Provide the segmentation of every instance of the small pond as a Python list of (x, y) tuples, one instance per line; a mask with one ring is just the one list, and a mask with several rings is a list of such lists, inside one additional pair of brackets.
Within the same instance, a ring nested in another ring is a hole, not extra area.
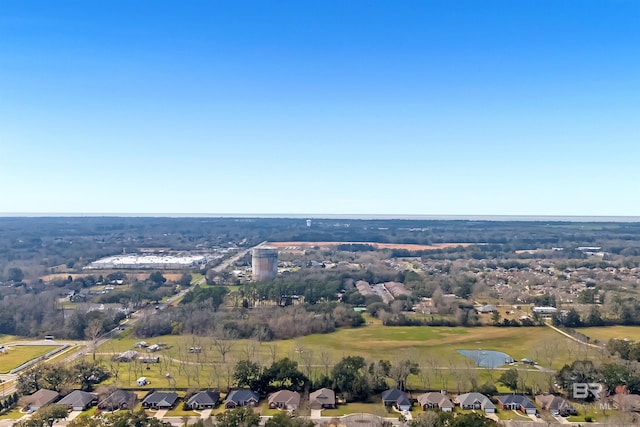
[(475, 361), (479, 367), (494, 368), (515, 362), (513, 358), (507, 354), (502, 352), (490, 350), (457, 350), (457, 352)]

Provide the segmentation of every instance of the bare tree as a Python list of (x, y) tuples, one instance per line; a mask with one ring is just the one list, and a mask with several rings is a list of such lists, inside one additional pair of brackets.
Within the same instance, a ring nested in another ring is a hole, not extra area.
[(278, 348), (277, 343), (273, 342), (268, 345), (268, 348), (271, 359), (272, 364), (276, 362), (278, 353)]
[(92, 354), (94, 362), (96, 359), (96, 353), (98, 341), (102, 334), (103, 328), (102, 322), (97, 319), (92, 319), (89, 323), (84, 332), (86, 337), (90, 340), (91, 344)]
[(302, 365), (308, 378), (311, 379), (312, 377), (313, 364), (314, 358), (314, 354), (312, 350), (308, 349), (302, 348), (300, 352), (300, 358), (302, 362)]
[(227, 330), (223, 330), (220, 338), (217, 337), (213, 339), (213, 346), (221, 356), (221, 360), (223, 364), (226, 363), (226, 357), (231, 351), (234, 345), (233, 336)]
[(244, 360), (254, 361), (256, 357), (258, 343), (255, 342), (257, 341), (252, 340), (248, 340), (242, 348), (241, 351), (242, 356)]
[(325, 377), (329, 377), (329, 370), (332, 364), (332, 360), (330, 355), (328, 352), (324, 351), (320, 353), (320, 361), (324, 369), (324, 373)]

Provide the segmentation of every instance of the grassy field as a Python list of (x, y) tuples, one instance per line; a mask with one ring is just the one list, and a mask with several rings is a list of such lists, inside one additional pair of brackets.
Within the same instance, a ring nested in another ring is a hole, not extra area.
[(2, 344), (12, 342), (18, 340), (20, 340), (20, 338), (12, 335), (0, 334), (0, 344)]
[(640, 326), (610, 326), (606, 327), (577, 328), (576, 331), (589, 337), (593, 340), (597, 340), (605, 343), (613, 338), (622, 339), (628, 338), (627, 339), (635, 341), (640, 341)]
[[(314, 364), (320, 364), (320, 355), (325, 352), (334, 362), (348, 355), (369, 355), (376, 359), (400, 360), (406, 358), (422, 359), (429, 358), (439, 366), (468, 366), (468, 359), (455, 351), (461, 349), (474, 350), (481, 349), (502, 351), (516, 359), (529, 358), (538, 361), (541, 365), (557, 369), (574, 360), (579, 349), (580, 345), (545, 327), (517, 328), (480, 327), (473, 328), (457, 327), (385, 327), (376, 322), (359, 328), (346, 328), (327, 334), (316, 334), (300, 338), (263, 343), (247, 340), (235, 340), (227, 357), (237, 360), (255, 357), (260, 360), (269, 362), (274, 358), (288, 357), (297, 360), (302, 358), (301, 353), (307, 352), (313, 356)], [(221, 358), (211, 338), (169, 335), (145, 340), (150, 344), (165, 343), (170, 348), (154, 354), (192, 362), (205, 360), (221, 362)], [(127, 333), (100, 346), (98, 352), (117, 353), (132, 349), (140, 339)], [(202, 354), (188, 353), (189, 347), (202, 347)], [(549, 349), (544, 353), (544, 342)]]
[[(193, 336), (164, 336), (145, 340), (150, 344), (165, 343), (169, 348), (152, 354), (161, 358), (160, 364), (116, 363), (111, 361), (111, 354), (133, 349), (139, 339), (127, 332), (99, 347), (100, 356), (110, 370), (118, 372), (118, 377), (110, 380), (120, 386), (134, 386), (137, 378), (144, 376), (152, 383), (145, 388), (166, 387), (214, 387), (226, 390), (237, 360), (250, 359), (267, 366), (274, 360), (287, 357), (298, 362), (301, 368), (313, 378), (321, 375), (345, 355), (361, 355), (371, 361), (388, 358), (391, 362), (407, 359), (414, 360), (426, 371), (433, 372), (430, 379), (411, 375), (408, 386), (412, 389), (446, 389), (456, 391), (474, 378), (479, 384), (496, 382), (502, 371), (498, 369), (476, 369), (475, 363), (455, 351), (461, 349), (475, 350), (480, 349), (503, 351), (517, 360), (524, 358), (534, 359), (543, 366), (558, 369), (578, 358), (594, 356), (597, 350), (587, 348), (546, 327), (516, 328), (479, 327), (475, 328), (453, 327), (384, 327), (374, 318), (368, 325), (355, 329), (342, 329), (332, 333), (311, 335), (294, 339), (263, 343), (249, 340), (234, 340), (224, 363), (213, 339)], [(518, 368), (528, 381), (543, 390), (550, 381), (552, 374), (518, 364)], [(189, 347), (202, 347), (201, 354), (188, 353)], [(509, 391), (498, 386), (500, 393)], [(148, 353), (139, 349), (140, 355)]]
[(57, 346), (37, 345), (22, 345), (18, 346), (12, 346), (7, 349), (5, 353), (0, 353), (0, 373), (6, 373), (20, 365), (32, 359), (43, 355), (57, 348)]

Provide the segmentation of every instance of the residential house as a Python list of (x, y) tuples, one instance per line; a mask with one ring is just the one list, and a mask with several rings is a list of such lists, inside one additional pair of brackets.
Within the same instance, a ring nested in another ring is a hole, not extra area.
[(69, 394), (61, 399), (57, 404), (66, 405), (70, 409), (74, 411), (83, 411), (91, 406), (97, 402), (97, 398), (94, 394), (90, 393), (80, 390), (74, 390)]
[(553, 416), (561, 416), (565, 417), (578, 414), (576, 410), (569, 401), (561, 397), (548, 394), (543, 395), (539, 395), (535, 396), (535, 401), (542, 409), (549, 410)]
[(467, 393), (457, 396), (454, 401), (457, 404), (463, 409), (471, 410), (478, 409), (482, 409), (486, 413), (496, 413), (496, 407), (487, 396), (476, 392), (470, 392), (472, 393)]
[(499, 405), (501, 409), (506, 410), (518, 410), (526, 414), (537, 414), (537, 408), (533, 402), (527, 397), (523, 395), (515, 394), (505, 395), (499, 396), (497, 400)]
[(225, 408), (229, 409), (234, 408), (241, 406), (257, 406), (259, 399), (258, 394), (248, 389), (239, 389), (230, 392), (227, 396), (225, 403)]
[(113, 359), (114, 361), (123, 362), (130, 362), (138, 358), (138, 353), (134, 350), (129, 350), (114, 356)]
[(177, 394), (173, 392), (156, 392), (151, 393), (144, 398), (142, 405), (144, 408), (159, 409), (169, 409), (173, 408), (178, 398)]
[(396, 407), (399, 411), (409, 411), (412, 405), (410, 400), (405, 392), (398, 389), (390, 389), (383, 392), (381, 397), (384, 405), (387, 406), (392, 406)]
[(632, 394), (626, 394), (616, 394), (613, 396), (611, 398), (614, 407), (619, 410), (625, 412), (640, 412), (640, 395)]
[(190, 397), (187, 402), (187, 406), (193, 410), (208, 409), (214, 408), (218, 403), (220, 399), (220, 395), (219, 391), (212, 391), (208, 390), (197, 393)]
[(40, 408), (56, 401), (59, 397), (59, 393), (55, 391), (44, 389), (40, 389), (32, 394), (24, 397), (25, 409), (31, 409), (35, 411), (39, 410)]
[(336, 407), (336, 403), (335, 392), (332, 390), (327, 388), (323, 388), (313, 392), (309, 396), (309, 405), (311, 409), (332, 409)]
[(423, 410), (434, 408), (438, 408), (444, 412), (453, 412), (454, 405), (447, 395), (439, 392), (431, 392), (420, 395), (417, 399)]
[(478, 313), (481, 314), (486, 314), (493, 313), (497, 311), (497, 309), (495, 306), (489, 305), (483, 305), (485, 306), (480, 306), (475, 308)]
[(110, 394), (105, 398), (98, 403), (98, 409), (105, 411), (113, 411), (121, 409), (130, 409), (134, 408), (137, 400), (136, 394), (130, 391), (119, 389), (117, 389)]
[(271, 394), (268, 399), (269, 409), (277, 409), (296, 410), (300, 403), (300, 395), (298, 392), (286, 390), (281, 390)]

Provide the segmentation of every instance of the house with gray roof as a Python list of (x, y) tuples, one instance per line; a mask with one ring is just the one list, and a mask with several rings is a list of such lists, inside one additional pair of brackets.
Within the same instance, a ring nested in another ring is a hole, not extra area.
[(75, 390), (60, 400), (57, 404), (66, 405), (70, 409), (74, 411), (84, 411), (89, 407), (96, 403), (97, 399), (96, 395), (80, 390)]
[(131, 409), (135, 407), (137, 400), (136, 394), (132, 392), (127, 390), (117, 389), (110, 394), (102, 400), (98, 402), (98, 409), (105, 411), (113, 411), (121, 409)]
[(454, 401), (457, 404), (463, 409), (473, 410), (482, 409), (486, 413), (496, 413), (496, 407), (491, 401), (488, 397), (480, 393), (474, 392), (470, 392), (472, 393), (467, 393), (457, 396)]
[(257, 406), (259, 399), (259, 395), (253, 391), (248, 389), (237, 389), (239, 390), (234, 390), (229, 393), (225, 401), (225, 408), (229, 409), (238, 407), (243, 406)]
[(178, 398), (177, 394), (173, 392), (158, 392), (156, 391), (146, 396), (143, 401), (141, 405), (145, 408), (160, 409), (171, 409), (175, 404)]
[(430, 392), (420, 395), (417, 399), (423, 410), (437, 408), (445, 412), (453, 412), (454, 405), (447, 395), (437, 392)]
[(506, 410), (518, 410), (526, 414), (537, 414), (537, 408), (533, 402), (527, 397), (523, 395), (517, 394), (510, 394), (508, 395), (502, 395), (497, 398), (498, 403), (501, 409)]
[(549, 394), (544, 395), (539, 395), (535, 396), (535, 402), (543, 408), (541, 409), (549, 410), (553, 416), (561, 416), (565, 417), (573, 415), (577, 415), (577, 411), (575, 408), (568, 400), (561, 397)]
[(214, 408), (218, 403), (220, 399), (220, 391), (215, 391), (207, 390), (195, 394), (189, 398), (187, 402), (187, 406), (193, 410), (208, 409)]
[(412, 405), (410, 400), (405, 392), (398, 389), (390, 389), (383, 392), (381, 396), (384, 406), (395, 406), (398, 410), (403, 411), (409, 411)]

